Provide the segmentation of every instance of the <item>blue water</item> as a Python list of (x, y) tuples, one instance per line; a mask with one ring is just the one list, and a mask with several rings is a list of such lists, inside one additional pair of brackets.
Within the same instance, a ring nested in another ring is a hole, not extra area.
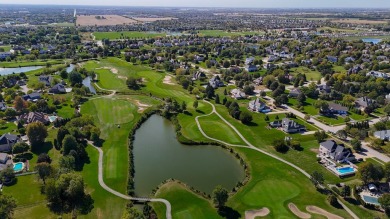
[(42, 66), (26, 66), (28, 67), (11, 68), (0, 68), (0, 75), (7, 75), (15, 73), (15, 74), (18, 73), (23, 73), (35, 70), (42, 68), (44, 67)]
[(75, 68), (75, 65), (74, 64), (70, 64), (70, 66), (66, 68), (66, 72), (68, 73), (72, 72)]
[(21, 162), (17, 162), (19, 163), (14, 164), (13, 170), (16, 172), (18, 172), (22, 170), (23, 168), (23, 163)]
[(337, 169), (337, 170), (340, 174), (353, 173), (355, 172), (354, 168), (350, 167), (345, 167), (341, 168)]
[(91, 79), (91, 77), (89, 76), (85, 78), (82, 82), (83, 85), (89, 88), (90, 92), (94, 94), (96, 94), (96, 91), (92, 84)]
[(363, 194), (363, 198), (366, 203), (370, 203), (372, 204), (379, 205), (378, 198), (369, 196), (364, 196)]
[(381, 42), (382, 40), (381, 39), (369, 38), (366, 38), (362, 39), (363, 42), (377, 44)]
[(49, 118), (50, 122), (54, 122), (57, 118), (57, 116), (49, 116)]

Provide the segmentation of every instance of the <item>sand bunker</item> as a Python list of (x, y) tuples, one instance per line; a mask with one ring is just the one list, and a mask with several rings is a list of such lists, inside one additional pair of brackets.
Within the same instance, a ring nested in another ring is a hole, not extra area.
[(343, 218), (337, 215), (327, 212), (327, 211), (316, 206), (308, 206), (307, 205), (306, 210), (309, 212), (325, 216), (326, 217), (329, 219), (343, 219)]
[(172, 82), (172, 77), (168, 75), (166, 76), (165, 77), (163, 81), (164, 84), (173, 85), (174, 85), (176, 84)]
[(115, 68), (105, 67), (101, 67), (103, 68), (95, 68), (98, 69), (106, 69), (110, 70), (113, 74), (118, 74), (119, 71)]
[(245, 219), (255, 219), (257, 217), (263, 217), (267, 216), (270, 212), (271, 211), (267, 208), (265, 207), (259, 210), (253, 210), (245, 211)]
[(295, 204), (291, 203), (289, 203), (288, 206), (289, 208), (292, 212), (294, 214), (298, 217), (302, 219), (307, 219), (311, 218), (311, 215), (307, 213), (300, 211)]
[(119, 76), (121, 75), (117, 76), (119, 79), (123, 79), (125, 80), (129, 79), (125, 76)]
[(150, 105), (141, 103), (139, 100), (135, 100), (135, 104), (136, 104), (138, 108), (138, 112), (141, 113), (146, 110), (146, 109), (150, 107)]

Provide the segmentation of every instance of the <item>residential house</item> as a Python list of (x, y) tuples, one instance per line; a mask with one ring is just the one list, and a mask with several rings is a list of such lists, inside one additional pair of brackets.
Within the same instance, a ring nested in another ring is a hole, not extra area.
[(206, 76), (203, 72), (199, 71), (197, 71), (197, 72), (193, 74), (193, 76), (192, 80), (199, 80), (201, 78), (205, 78)]
[(347, 64), (355, 62), (356, 59), (353, 57), (346, 57), (345, 60), (346, 65)]
[(215, 76), (211, 78), (209, 82), (210, 86), (211, 86), (215, 89), (219, 87), (223, 87), (224, 85), (224, 84), (220, 79), (219, 77), (215, 77)]
[(53, 87), (49, 89), (49, 93), (57, 94), (66, 93), (66, 91), (65, 86), (61, 83), (59, 83), (53, 86)]
[(295, 88), (291, 90), (288, 96), (289, 97), (293, 98), (297, 98), (299, 95), (300, 93), (301, 95), (301, 90), (299, 88)]
[(377, 78), (382, 78), (387, 79), (390, 77), (385, 73), (377, 71), (371, 71), (367, 73), (366, 76), (369, 76)]
[(7, 107), (6, 103), (2, 102), (0, 102), (0, 109), (1, 111), (5, 111), (7, 108)]
[(246, 65), (245, 68), (246, 71), (250, 72), (254, 72), (258, 70), (258, 67), (255, 65)]
[(350, 75), (351, 74), (356, 74), (360, 72), (360, 71), (364, 69), (359, 65), (357, 65), (353, 67), (348, 70), (348, 74)]
[(327, 56), (327, 60), (330, 62), (334, 63), (338, 62), (338, 57), (332, 56)]
[(249, 102), (249, 106), (248, 108), (253, 111), (260, 112), (266, 112), (270, 111), (269, 107), (267, 107), (267, 105), (262, 101), (258, 98), (256, 98), (256, 99)]
[(282, 121), (281, 128), (287, 133), (294, 133), (301, 132), (306, 130), (305, 126), (299, 124), (293, 120), (291, 120), (288, 118), (284, 118)]
[(346, 115), (348, 112), (348, 108), (343, 106), (339, 104), (333, 103), (335, 102), (330, 102), (329, 105), (329, 109), (326, 111), (325, 112), (322, 108), (321, 111), (321, 112), (326, 113), (337, 114), (342, 115)]
[(380, 130), (382, 131), (378, 131), (374, 132), (374, 137), (379, 138), (379, 139), (389, 141), (390, 139), (390, 130)]
[(319, 155), (325, 157), (329, 158), (337, 162), (352, 161), (356, 159), (351, 149), (349, 148), (345, 148), (345, 146), (341, 144), (337, 144), (334, 140), (326, 140), (328, 141), (321, 142), (319, 148)]
[(17, 135), (9, 134), (3, 134), (0, 138), (0, 152), (8, 152), (12, 151), (12, 149), (13, 145), (20, 141), (20, 139)]
[(373, 106), (374, 108), (375, 104), (375, 100), (371, 99), (367, 97), (363, 97), (359, 98), (355, 101), (356, 107), (364, 111), (368, 106)]
[(263, 80), (263, 77), (260, 77), (253, 80), (253, 82), (254, 84), (258, 86), (262, 84)]
[(36, 92), (28, 94), (22, 96), (22, 98), (26, 101), (35, 101), (41, 99), (41, 94)]
[(245, 64), (246, 65), (251, 65), (254, 61), (255, 60), (254, 57), (248, 57), (247, 59), (246, 57)]
[(39, 78), (39, 82), (41, 82), (45, 84), (45, 86), (49, 86), (51, 85), (52, 77), (49, 75), (40, 75)]
[(322, 84), (317, 86), (317, 90), (321, 93), (330, 93), (331, 91), (331, 87), (325, 84)]
[(242, 91), (239, 89), (234, 89), (229, 93), (231, 93), (231, 97), (237, 100), (240, 99), (244, 99), (246, 98), (246, 94)]
[(1, 171), (9, 167), (13, 168), (13, 164), (12, 159), (10, 159), (8, 154), (6, 153), (0, 153), (0, 171)]
[(25, 124), (29, 124), (35, 122), (40, 122), (44, 124), (49, 124), (49, 120), (47, 116), (43, 113), (39, 112), (31, 112), (23, 114), (18, 117), (18, 121), (22, 121)]
[(0, 52), (0, 59), (6, 59), (6, 58), (11, 56), (11, 53), (9, 52)]

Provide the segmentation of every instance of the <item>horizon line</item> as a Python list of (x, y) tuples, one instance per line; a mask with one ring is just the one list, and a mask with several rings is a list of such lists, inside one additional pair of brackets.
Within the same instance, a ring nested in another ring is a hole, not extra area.
[(226, 8), (233, 9), (231, 8), (248, 9), (363, 9), (367, 10), (367, 9), (371, 10), (373, 9), (390, 10), (390, 7), (386, 7), (384, 8), (379, 6), (371, 7), (368, 8), (363, 6), (357, 7), (342, 7), (344, 6), (336, 7), (282, 7), (254, 7), (248, 8), (250, 7), (232, 6), (170, 6), (148, 5), (150, 6), (142, 5), (111, 5), (105, 4), (95, 5), (73, 4), (46, 4), (36, 3), (38, 4), (31, 3), (27, 4), (19, 3), (0, 3), (0, 5), (19, 6), (77, 6), (100, 7), (134, 7), (157, 8)]

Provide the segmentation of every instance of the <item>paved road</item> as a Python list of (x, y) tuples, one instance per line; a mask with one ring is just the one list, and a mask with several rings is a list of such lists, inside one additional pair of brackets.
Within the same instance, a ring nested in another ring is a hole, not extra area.
[(143, 198), (130, 197), (130, 196), (123, 194), (112, 189), (106, 185), (103, 179), (103, 152), (101, 148), (96, 147), (92, 144), (91, 143), (93, 142), (89, 142), (93, 147), (97, 149), (99, 153), (98, 170), (98, 179), (100, 186), (106, 190), (107, 191), (119, 197), (124, 199), (129, 200), (144, 202), (160, 202), (166, 205), (166, 218), (168, 219), (172, 219), (171, 212), (171, 205), (169, 201), (164, 199)]
[(362, 148), (366, 151), (363, 153), (367, 153), (366, 154), (371, 156), (372, 157), (378, 158), (380, 160), (386, 163), (389, 162), (390, 162), (390, 157), (389, 157), (386, 155), (375, 150), (368, 146), (369, 143), (365, 142), (362, 142)]
[[(282, 162), (292, 167), (300, 172), (307, 177), (310, 178), (310, 174), (309, 174), (305, 171), (299, 167), (277, 156), (267, 152), (254, 146), (230, 123), (216, 111), (215, 106), (211, 103), (205, 100), (204, 101), (212, 106), (212, 111), (209, 115), (213, 114), (214, 113), (230, 127), (235, 131), (237, 135), (239, 135), (242, 140), (247, 144), (248, 148), (252, 149), (269, 156)], [(208, 136), (203, 131), (198, 120), (198, 118), (203, 117), (205, 116), (199, 116), (195, 118), (199, 129), (204, 136), (205, 137), (212, 140), (216, 140), (219, 142), (226, 144), (226, 143), (222, 141), (212, 138)], [(338, 201), (343, 208), (355, 219), (359, 219), (359, 217), (339, 200)], [(244, 146), (239, 146), (242, 147)]]

